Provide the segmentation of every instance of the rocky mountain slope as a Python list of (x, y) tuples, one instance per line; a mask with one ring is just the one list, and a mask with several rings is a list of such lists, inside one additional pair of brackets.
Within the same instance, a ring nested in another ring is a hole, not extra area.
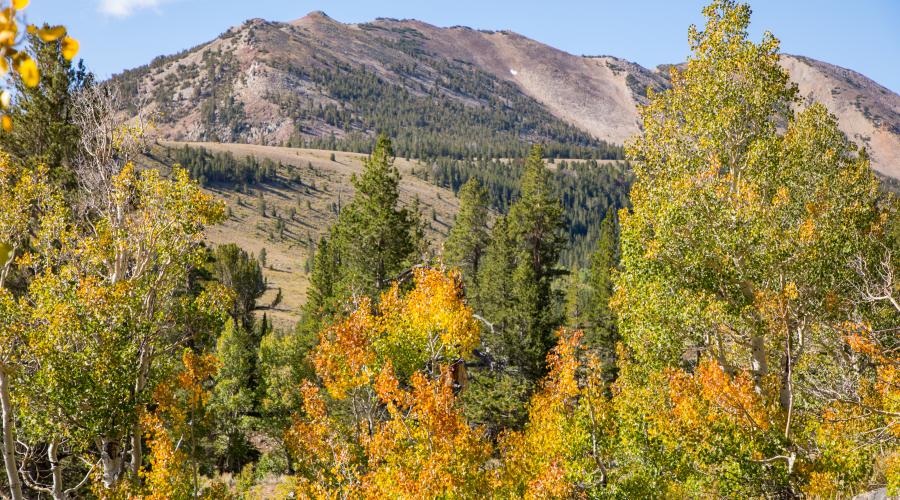
[[(521, 153), (523, 141), (540, 141), (548, 144), (552, 155), (614, 158), (622, 153), (617, 147), (639, 130), (637, 106), (645, 102), (646, 87), (663, 88), (668, 84), (666, 68), (649, 69), (612, 56), (575, 56), (508, 31), (478, 31), (464, 27), (439, 28), (419, 21), (383, 19), (361, 24), (342, 24), (317, 11), (293, 22), (283, 23), (253, 19), (230, 29), (215, 40), (173, 56), (167, 56), (113, 78), (133, 104), (129, 111), (154, 113), (162, 136), (166, 139), (280, 144), (365, 151), (375, 130), (391, 133), (401, 156), (506, 156)], [(844, 132), (870, 149), (877, 172), (900, 179), (900, 96), (857, 73), (805, 57), (785, 56), (783, 61), (804, 96), (824, 103), (839, 119)]]

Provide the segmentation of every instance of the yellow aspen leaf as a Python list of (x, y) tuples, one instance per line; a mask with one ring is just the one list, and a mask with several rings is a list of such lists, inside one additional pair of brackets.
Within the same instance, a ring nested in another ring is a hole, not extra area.
[(2, 121), (2, 127), (4, 131), (8, 132), (12, 130), (12, 119), (7, 115), (3, 115), (1, 120), (0, 121)]
[(0, 75), (6, 74), (7, 73), (9, 68), (7, 60), (4, 58), (0, 58)]
[(72, 60), (78, 52), (80, 45), (76, 39), (66, 36), (62, 40), (62, 54), (64, 58), (68, 60)]
[(8, 90), (3, 90), (0, 94), (0, 105), (3, 109), (7, 109), (9, 107), (11, 99), (11, 94)]
[(15, 25), (11, 25), (6, 28), (0, 32), (0, 44), (5, 45), (13, 45), (15, 40), (16, 34)]
[(31, 0), (13, 0), (12, 3), (13, 8), (17, 10), (21, 10), (27, 7), (30, 1)]
[[(65, 36), (66, 32), (66, 28), (62, 26), (47, 27), (49, 28), (36, 29), (36, 32), (43, 42), (52, 42), (57, 40)], [(29, 31), (31, 31), (32, 26), (29, 26)]]
[(27, 56), (18, 66), (18, 71), (24, 84), (28, 87), (34, 87), (38, 85), (40, 77), (38, 68), (34, 60)]
[(8, 244), (4, 243), (0, 243), (0, 266), (5, 265), (11, 256), (12, 251), (12, 247)]

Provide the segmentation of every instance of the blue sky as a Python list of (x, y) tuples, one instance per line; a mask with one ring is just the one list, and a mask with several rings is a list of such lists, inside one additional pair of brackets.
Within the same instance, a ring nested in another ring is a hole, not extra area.
[[(322, 10), (341, 22), (363, 22), (378, 17), (415, 18), (440, 26), (464, 25), (482, 29), (509, 29), (574, 54), (610, 54), (650, 66), (683, 60), (687, 53), (687, 26), (702, 22), (700, 11), (706, 0), (557, 0), (552, 2), (533, 0), (392, 0), (380, 2), (368, 0), (76, 0), (33, 0), (26, 12), (30, 22), (64, 23), (83, 46), (80, 55), (101, 78), (148, 62), (157, 55), (168, 54), (208, 41), (231, 26), (253, 17), (282, 21), (294, 20), (313, 10)], [(783, 52), (806, 55), (858, 71), (900, 94), (900, 0), (751, 0), (754, 13), (751, 30), (755, 40), (767, 28), (781, 39)]]

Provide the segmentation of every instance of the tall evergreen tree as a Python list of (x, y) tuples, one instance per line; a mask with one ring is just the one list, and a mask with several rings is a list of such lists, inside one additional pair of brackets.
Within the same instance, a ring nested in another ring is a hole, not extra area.
[(214, 380), (215, 384), (212, 395), (211, 407), (215, 413), (217, 426), (216, 454), (219, 468), (226, 471), (239, 471), (241, 467), (249, 458), (252, 448), (247, 437), (248, 429), (244, 418), (256, 409), (257, 401), (254, 380), (257, 367), (259, 344), (248, 330), (233, 320), (228, 320), (217, 342), (216, 355), (221, 364)]
[(459, 193), (460, 205), (453, 227), (444, 246), (445, 263), (460, 270), (469, 291), (469, 299), (471, 303), (477, 297), (471, 292), (476, 292), (478, 288), (477, 278), (485, 253), (490, 242), (489, 215), (489, 203), (488, 192), (477, 179), (473, 178), (462, 187)]
[(609, 305), (614, 289), (613, 270), (618, 267), (619, 256), (617, 226), (614, 211), (608, 211), (602, 223), (597, 244), (597, 249), (591, 258), (590, 281), (591, 301), (590, 299), (589, 324), (584, 341), (585, 345), (591, 348), (597, 349), (606, 361), (607, 372), (605, 376), (609, 379), (615, 376), (614, 365), (615, 345), (619, 338), (615, 322), (615, 316)]
[(374, 296), (389, 286), (390, 280), (415, 262), (423, 247), (424, 237), (418, 212), (415, 207), (400, 207), (399, 191), (400, 173), (393, 164), (394, 159), (390, 140), (382, 135), (371, 155), (366, 161), (361, 176), (354, 175), (351, 180), (356, 190), (355, 197), (340, 213), (328, 236), (321, 239), (316, 251), (307, 302), (304, 306), (297, 333), (306, 336), (314, 336), (324, 323), (333, 318), (347, 297), (354, 294)]
[(562, 323), (561, 298), (553, 289), (554, 279), (560, 274), (556, 267), (565, 240), (562, 208), (552, 189), (551, 178), (541, 156), (541, 147), (535, 146), (528, 157), (522, 178), (521, 197), (512, 205), (508, 216), (499, 218), (493, 227), (491, 239), (479, 271), (478, 282), (479, 311), (488, 323), (482, 335), (482, 351), (488, 364), (473, 368), (470, 387), (463, 397), (467, 414), (474, 422), (485, 425), (492, 434), (505, 427), (516, 427), (524, 421), (526, 401), (535, 381), (544, 373), (546, 356), (553, 343), (553, 330)]
[(510, 278), (515, 271), (516, 259), (515, 242), (511, 239), (506, 217), (500, 216), (492, 228), (491, 240), (478, 275), (478, 312), (484, 317), (487, 324), (483, 329), (479, 351), (483, 362), (471, 367), (469, 387), (462, 394), (463, 407), (470, 422), (485, 427), (489, 435), (496, 437), (503, 429), (518, 428), (523, 424), (526, 416), (525, 407), (533, 385), (518, 365), (512, 361), (521, 343), (521, 338), (517, 335), (516, 298), (514, 281)]
[(507, 217), (499, 217), (493, 227), (491, 238), (478, 279), (480, 286), (478, 291), (480, 312), (490, 324), (490, 331), (482, 337), (483, 350), (490, 356), (496, 358), (509, 358), (515, 340), (511, 335), (516, 321), (515, 314), (515, 302), (516, 298), (514, 284), (511, 277), (515, 271), (516, 258), (515, 243), (509, 235)]
[(420, 247), (421, 231), (418, 214), (400, 205), (399, 189), (400, 173), (394, 165), (394, 155), (390, 140), (385, 136), (381, 136), (369, 158), (365, 162), (364, 169), (361, 175), (354, 175), (351, 180), (356, 192), (352, 201), (342, 209), (337, 222), (332, 229), (332, 244), (340, 259), (340, 279), (338, 284), (342, 293), (352, 293), (372, 296), (387, 287), (393, 277), (412, 264)]
[(562, 322), (559, 306), (560, 298), (555, 296), (552, 280), (561, 274), (557, 267), (558, 260), (566, 241), (564, 233), (565, 226), (563, 209), (553, 189), (551, 173), (543, 163), (541, 146), (534, 146), (526, 161), (521, 183), (521, 198), (512, 205), (508, 216), (509, 236), (515, 246), (515, 270), (512, 276), (514, 287), (516, 324), (514, 334), (519, 339), (511, 357), (534, 379), (542, 375), (546, 355), (553, 344), (552, 333)]
[(265, 292), (266, 286), (259, 261), (253, 258), (245, 251), (235, 244), (227, 244), (216, 247), (214, 253), (213, 274), (219, 281), (233, 290), (236, 295), (231, 314), (233, 318), (245, 328), (251, 328), (253, 321), (252, 312), (255, 308), (257, 299)]
[(481, 273), (479, 294), (482, 298), (482, 312), (495, 326), (494, 331), (485, 336), (485, 346), (525, 371), (533, 380), (542, 375), (544, 359), (552, 343), (552, 331), (562, 323), (558, 298), (552, 287), (554, 278), (560, 274), (556, 266), (565, 241), (562, 208), (552, 189), (550, 173), (543, 163), (540, 146), (535, 146), (530, 154), (522, 177), (521, 196), (511, 207), (507, 217), (497, 222)]

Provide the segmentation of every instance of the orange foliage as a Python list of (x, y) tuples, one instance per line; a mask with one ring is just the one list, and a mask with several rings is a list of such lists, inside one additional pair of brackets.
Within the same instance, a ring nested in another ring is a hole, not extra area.
[(383, 498), (409, 497), (414, 498), (460, 496), (478, 496), (488, 485), (483, 466), (490, 455), (490, 447), (475, 429), (470, 428), (457, 407), (450, 368), (442, 365), (440, 377), (433, 381), (419, 371), (411, 377), (409, 390), (403, 390), (389, 365), (381, 373), (377, 384), (379, 396), (388, 409), (390, 418), (378, 426), (376, 432), (364, 441), (369, 471), (363, 478), (362, 488), (366, 495)]
[(349, 389), (368, 384), (371, 376), (371, 367), (375, 360), (375, 355), (371, 338), (375, 332), (375, 319), (371, 312), (371, 304), (369, 298), (364, 298), (348, 318), (328, 328), (321, 333), (319, 345), (313, 359), (317, 374), (321, 377), (325, 386), (334, 397), (342, 398)]
[(765, 431), (770, 428), (771, 422), (764, 400), (754, 389), (754, 382), (748, 371), (730, 377), (716, 361), (708, 359), (701, 362), (695, 373), (690, 374), (680, 370), (670, 370), (668, 374), (669, 380), (669, 393), (673, 407), (672, 412), (681, 424), (691, 428), (705, 426), (719, 419), (724, 419), (743, 429)]
[(479, 341), (480, 328), (464, 301), (458, 274), (429, 269), (415, 270), (415, 288), (404, 294), (397, 283), (382, 295), (377, 305), (364, 298), (347, 318), (323, 331), (313, 361), (317, 372), (334, 403), (364, 409), (348, 424), (329, 413), (329, 406), (318, 388), (309, 383), (303, 387), (304, 415), (296, 417), (285, 439), (301, 467), (297, 493), (303, 498), (321, 498), (369, 496), (384, 497), (477, 496), (488, 485), (483, 466), (490, 455), (490, 448), (477, 431), (469, 427), (457, 407), (450, 365), (469, 355)]
[[(604, 386), (601, 377), (600, 361), (591, 355), (584, 363), (580, 359), (582, 332), (562, 329), (558, 332), (559, 342), (547, 359), (549, 372), (529, 404), (529, 419), (523, 432), (507, 432), (502, 435), (499, 442), (503, 466), (495, 478), (494, 486), (509, 496), (530, 498), (560, 498), (580, 494), (575, 488), (583, 488), (601, 481), (605, 473), (603, 469), (602, 442), (610, 427), (608, 401), (603, 394)], [(586, 375), (578, 376), (583, 369)]]
[(464, 302), (458, 273), (453, 272), (446, 274), (434, 269), (417, 269), (414, 274), (416, 287), (404, 295), (397, 284), (382, 295), (380, 303), (375, 308), (369, 299), (363, 298), (350, 316), (321, 332), (319, 346), (313, 358), (317, 373), (332, 396), (342, 400), (352, 389), (369, 385), (389, 360), (404, 378), (429, 364), (444, 361), (452, 361), (468, 356), (478, 343), (480, 330), (471, 310)]
[(141, 423), (144, 430), (148, 448), (148, 466), (142, 469), (140, 475), (144, 482), (142, 493), (133, 493), (131, 497), (152, 500), (190, 497), (193, 492), (193, 476), (189, 458), (186, 452), (175, 445), (174, 435), (182, 439), (192, 435), (189, 428), (192, 424), (196, 424), (197, 414), (208, 401), (210, 394), (204, 386), (218, 371), (219, 360), (211, 354), (198, 355), (186, 349), (182, 357), (183, 369), (155, 389), (154, 398), (158, 405), (155, 411), (141, 416)]
[(361, 448), (349, 440), (348, 434), (338, 421), (329, 417), (318, 387), (307, 381), (302, 389), (304, 417), (296, 416), (293, 424), (286, 434), (285, 441), (298, 460), (298, 465), (302, 468), (298, 483), (298, 488), (301, 498), (323, 498), (355, 496), (358, 492), (358, 479), (360, 466)]

